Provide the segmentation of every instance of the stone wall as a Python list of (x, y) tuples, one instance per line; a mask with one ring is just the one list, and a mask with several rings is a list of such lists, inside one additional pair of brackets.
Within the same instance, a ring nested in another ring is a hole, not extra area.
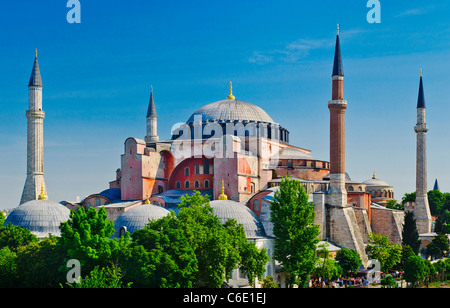
[(397, 210), (387, 209), (383, 207), (375, 206), (371, 206), (372, 214), (372, 225), (371, 223), (373, 233), (379, 234), (384, 236), (388, 236), (389, 240), (395, 243), (402, 243), (402, 226), (404, 222), (404, 212)]

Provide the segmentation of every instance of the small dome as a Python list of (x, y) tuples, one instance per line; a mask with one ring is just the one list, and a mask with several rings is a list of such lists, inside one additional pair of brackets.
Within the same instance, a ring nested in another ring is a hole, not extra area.
[(374, 178), (367, 180), (362, 183), (365, 184), (368, 186), (391, 186), (388, 183), (383, 180)]
[(227, 99), (206, 105), (194, 112), (188, 120), (187, 123), (193, 123), (195, 119), (194, 116), (202, 116), (202, 122), (209, 121), (242, 121), (257, 122), (274, 123), (271, 117), (261, 108), (250, 103), (233, 99)]
[(262, 224), (258, 217), (248, 207), (243, 204), (239, 203), (235, 201), (227, 200), (215, 200), (210, 202), (211, 207), (213, 208), (214, 212), (218, 217), (222, 223), (229, 219), (235, 219), (238, 224), (242, 224), (244, 228), (245, 232), (247, 238), (266, 237), (266, 235)]
[(50, 233), (57, 236), (60, 236), (60, 231), (59, 227), (61, 223), (66, 222), (70, 217), (70, 210), (61, 204), (47, 199), (40, 199), (26, 202), (14, 209), (8, 216), (3, 225), (5, 226), (10, 223), (12, 224), (29, 230), (39, 238), (48, 237)]
[(149, 220), (156, 220), (165, 216), (169, 214), (168, 210), (162, 207), (156, 205), (150, 204), (142, 204), (126, 211), (117, 218), (114, 223), (115, 231), (114, 237), (121, 237), (121, 229), (128, 231), (132, 234), (137, 230), (142, 229), (149, 223)]

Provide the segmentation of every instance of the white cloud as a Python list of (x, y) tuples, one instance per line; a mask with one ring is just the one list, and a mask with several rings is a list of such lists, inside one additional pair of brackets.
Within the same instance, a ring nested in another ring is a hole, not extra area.
[[(286, 45), (284, 49), (278, 49), (266, 51), (254, 51), (252, 55), (248, 59), (249, 62), (261, 65), (274, 62), (294, 63), (308, 56), (312, 51), (316, 50), (333, 48), (335, 43), (335, 39), (307, 39), (301, 38)], [(364, 30), (358, 29), (352, 29), (350, 30), (346, 30), (344, 35), (347, 39), (365, 31)]]
[(414, 8), (403, 11), (396, 15), (396, 17), (413, 16), (423, 15), (431, 11), (434, 7), (432, 6), (427, 6), (429, 7), (418, 8)]

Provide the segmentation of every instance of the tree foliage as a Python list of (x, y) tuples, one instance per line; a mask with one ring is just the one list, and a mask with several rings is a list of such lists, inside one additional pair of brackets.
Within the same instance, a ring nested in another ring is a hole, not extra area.
[(381, 269), (383, 271), (388, 271), (394, 267), (401, 259), (402, 249), (401, 245), (390, 242), (387, 236), (378, 235), (378, 234), (373, 233), (368, 235), (369, 244), (367, 246), (367, 251), (369, 258), (373, 259), (377, 259), (380, 263)]
[(346, 274), (356, 273), (358, 269), (362, 262), (358, 253), (354, 250), (343, 247), (337, 253), (335, 258), (338, 263)]
[(417, 229), (416, 222), (413, 211), (406, 211), (405, 214), (403, 227), (402, 234), (402, 244), (410, 246), (413, 250), (415, 254), (418, 254), (420, 248), (420, 244), (421, 242), (419, 238), (419, 233)]
[(418, 256), (410, 256), (406, 261), (404, 265), (404, 272), (403, 276), (406, 281), (412, 285), (413, 285), (421, 280), (425, 277), (426, 271), (425, 264), (422, 258)]
[(286, 282), (290, 285), (297, 285), (304, 288), (308, 282), (308, 278), (314, 270), (317, 258), (316, 251), (316, 247), (318, 242), (319, 226), (314, 224), (314, 220), (315, 214), (313, 205), (308, 202), (308, 196), (298, 181), (284, 177), (281, 182), (279, 188), (274, 195), (274, 199), (271, 203), (271, 220), (273, 224), (273, 232), (275, 236), (275, 258), (283, 265), (283, 270), (289, 274)]

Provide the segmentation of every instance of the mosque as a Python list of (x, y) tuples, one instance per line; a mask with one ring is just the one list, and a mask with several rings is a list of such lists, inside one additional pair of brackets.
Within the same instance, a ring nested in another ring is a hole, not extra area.
[[(281, 283), (283, 279), (273, 258), (274, 240), (270, 218), (270, 203), (283, 177), (287, 176), (299, 181), (305, 189), (315, 209), (316, 214), (315, 223), (320, 225), (320, 240), (330, 242), (337, 249), (344, 247), (357, 250), (365, 265), (368, 260), (365, 250), (368, 236), (371, 232), (388, 236), (391, 241), (401, 243), (404, 212), (385, 208), (385, 202), (394, 198), (394, 187), (375, 176), (365, 181), (352, 180), (345, 170), (345, 109), (350, 106), (344, 98), (344, 77), (338, 26), (332, 75), (331, 99), (327, 104), (330, 115), (330, 161), (313, 157), (310, 150), (290, 143), (289, 130), (274, 121), (266, 111), (256, 105), (236, 98), (233, 94), (231, 81), (228, 96), (224, 99), (208, 104), (193, 112), (185, 123), (173, 129), (170, 140), (160, 140), (157, 131), (157, 110), (152, 87), (146, 116), (147, 130), (144, 139), (132, 137), (125, 140), (120, 168), (106, 190), (89, 195), (80, 202), (52, 202), (47, 199), (43, 168), (43, 121), (45, 114), (42, 108), (42, 82), (36, 55), (29, 87), (27, 177), (20, 206), (9, 215), (5, 225), (9, 222), (26, 227), (42, 236), (58, 233), (52, 226), (68, 219), (70, 209), (105, 206), (109, 219), (115, 222), (115, 236), (119, 237), (127, 230), (131, 233), (145, 226), (149, 219), (156, 219), (167, 215), (171, 209), (176, 212), (181, 196), (191, 195), (196, 191), (210, 198), (214, 211), (222, 221), (232, 217), (243, 225), (248, 239), (267, 249), (269, 253), (266, 275), (272, 276)], [(427, 166), (424, 160), (424, 138), (421, 134), (418, 156), (418, 178), (422, 179)], [(428, 226), (430, 219), (427, 215), (427, 200), (422, 200), (416, 208), (418, 217)], [(236, 271), (230, 284), (237, 287), (246, 285), (246, 280)], [(417, 132), (426, 133), (424, 124), (418, 124)], [(422, 114), (424, 123), (424, 105), (419, 104), (418, 113)], [(423, 92), (421, 75), (419, 99)], [(426, 182), (419, 187), (426, 192)], [(34, 219), (38, 215), (47, 218)], [(425, 228), (422, 233), (431, 232)]]

